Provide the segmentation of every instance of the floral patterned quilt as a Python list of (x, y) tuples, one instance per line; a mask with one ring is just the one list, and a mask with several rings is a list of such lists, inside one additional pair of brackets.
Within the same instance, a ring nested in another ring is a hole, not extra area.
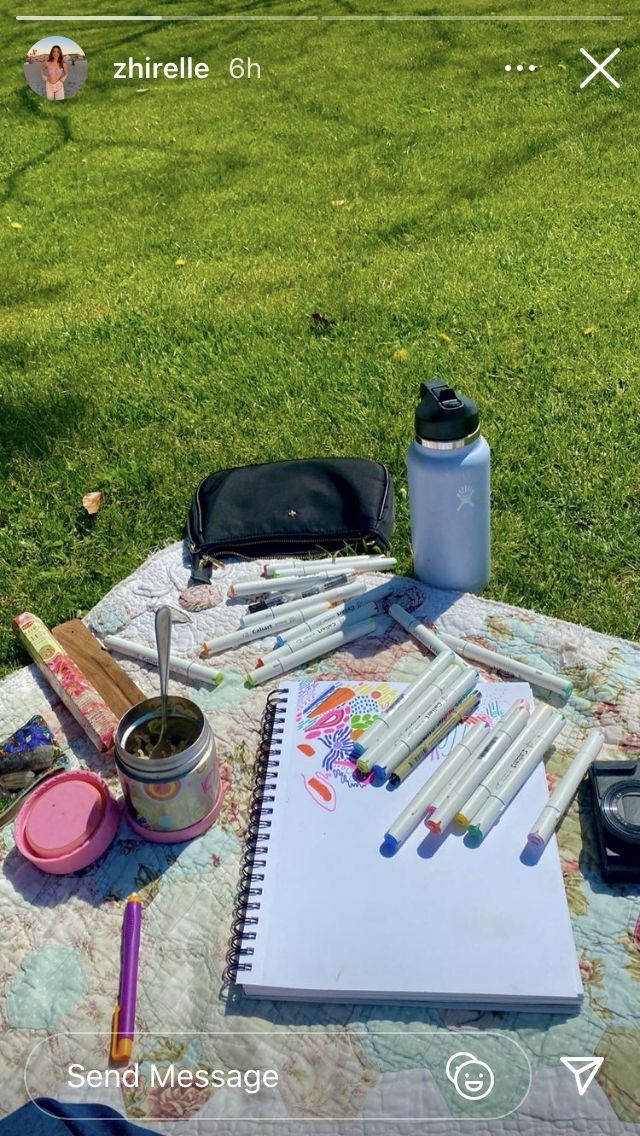
[[(259, 1117), (264, 1132), (390, 1132), (389, 1116), (396, 1117), (392, 1131), (416, 1132), (415, 1117), (431, 1117), (430, 1132), (468, 1132), (464, 1114), (443, 1110), (437, 1088), (421, 1081), (419, 1114), (397, 1104), (410, 1099), (424, 1065), (426, 1039), (438, 1037), (468, 1050), (470, 1030), (512, 1039), (528, 1057), (532, 1084), (518, 1111), (479, 1127), (496, 1132), (640, 1133), (640, 886), (608, 888), (600, 878), (591, 816), (584, 803), (574, 803), (559, 833), (559, 846), (585, 992), (581, 1013), (571, 1016), (430, 1010), (419, 1007), (321, 1005), (252, 1001), (229, 994), (224, 979), (261, 719), (272, 683), (250, 690), (243, 681), (258, 652), (249, 645), (219, 658), (226, 680), (216, 689), (172, 683), (174, 691), (195, 697), (213, 724), (226, 790), (220, 820), (203, 836), (185, 845), (152, 844), (136, 837), (123, 818), (115, 843), (97, 864), (72, 877), (46, 876), (27, 863), (14, 848), (12, 824), (0, 830), (0, 929), (1, 1101), (4, 1114), (21, 1104), (28, 1093), (84, 1100), (61, 1076), (70, 1061), (104, 1069), (119, 970), (119, 944), (124, 899), (135, 890), (145, 903), (137, 1023), (137, 1059), (197, 1068), (254, 1067), (268, 1058), (271, 1037), (286, 1038), (288, 1056), (281, 1062), (278, 1092), (267, 1099), (225, 1088), (158, 1086), (149, 1091), (108, 1084), (100, 1098), (155, 1131), (253, 1133)], [(576, 689), (564, 712), (568, 721), (548, 765), (551, 783), (564, 770), (580, 735), (596, 723), (606, 732), (605, 757), (640, 757), (640, 647), (584, 628), (467, 595), (431, 592), (415, 581), (397, 577), (393, 598), (419, 610), (444, 630), (473, 637), (493, 648), (569, 675)], [(86, 618), (92, 631), (153, 643), (154, 606), (165, 601), (190, 611), (191, 621), (174, 627), (174, 652), (194, 656), (203, 640), (238, 625), (239, 605), (226, 602), (229, 583), (257, 574), (254, 563), (233, 564), (214, 572), (211, 584), (190, 588), (181, 544), (157, 553), (106, 596)], [(94, 754), (75, 722), (31, 666), (0, 683), (0, 741), (37, 713), (42, 714), (70, 760), (100, 771), (118, 793), (113, 763)], [(421, 649), (387, 617), (376, 636), (305, 668), (307, 677), (410, 680), (421, 666)], [(560, 1057), (595, 1054), (605, 1058), (594, 1082), (582, 1097)], [(145, 693), (157, 693), (155, 669), (129, 660), (122, 663)]]

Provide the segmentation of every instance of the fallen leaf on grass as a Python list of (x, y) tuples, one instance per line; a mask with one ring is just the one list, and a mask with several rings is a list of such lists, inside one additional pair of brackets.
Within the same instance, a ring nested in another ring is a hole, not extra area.
[(22, 230), (23, 228), (23, 224), (16, 221), (10, 221), (10, 227), (11, 227), (16, 230)]
[(403, 363), (408, 360), (409, 354), (407, 350), (403, 348), (400, 348), (395, 351), (393, 355), (393, 360), (396, 362)]
[(136, 90), (135, 94), (136, 93), (141, 94), (146, 93), (151, 89), (147, 88), (141, 88)]
[(104, 503), (104, 494), (98, 491), (86, 493), (82, 499), (82, 503), (86, 511), (89, 515), (93, 515), (97, 513)]
[(347, 199), (336, 199), (331, 202), (332, 205), (339, 207), (347, 205), (348, 203)]
[(182, 257), (178, 257), (175, 262), (176, 266), (184, 266), (188, 263), (187, 258)]
[(447, 334), (443, 332), (439, 332), (437, 336), (439, 340), (443, 343), (447, 344), (451, 344), (453, 341), (451, 337)]
[(595, 334), (596, 328), (595, 326), (589, 326), (583, 329), (583, 334), (586, 336), (592, 336)]

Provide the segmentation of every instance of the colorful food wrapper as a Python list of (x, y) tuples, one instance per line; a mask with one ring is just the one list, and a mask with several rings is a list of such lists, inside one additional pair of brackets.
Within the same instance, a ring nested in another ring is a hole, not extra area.
[(37, 714), (0, 745), (0, 825), (11, 819), (25, 796), (45, 778), (68, 767), (68, 759), (55, 742), (54, 736), (42, 717)]

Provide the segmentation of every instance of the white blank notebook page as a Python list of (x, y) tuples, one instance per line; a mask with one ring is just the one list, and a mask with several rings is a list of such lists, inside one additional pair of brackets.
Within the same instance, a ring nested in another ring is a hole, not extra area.
[[(430, 835), (423, 823), (393, 856), (381, 851), (385, 831), (468, 727), (457, 727), (437, 753), (431, 756), (396, 790), (360, 783), (353, 777), (353, 732), (371, 722), (376, 707), (387, 705), (404, 684), (348, 683), (289, 684), (280, 690), (280, 706), (286, 690), (286, 708), (271, 746), (279, 765), (257, 931), (250, 971), (241, 977), (245, 993), (321, 1000), (422, 1001), (449, 1004), (577, 1005), (582, 990), (555, 838), (534, 867), (520, 861), (530, 827), (548, 798), (544, 766), (537, 768), (480, 847), (468, 848), (455, 825), (442, 837)], [(471, 719), (496, 721), (520, 697), (533, 706), (530, 687), (524, 683), (480, 684), (481, 705)]]

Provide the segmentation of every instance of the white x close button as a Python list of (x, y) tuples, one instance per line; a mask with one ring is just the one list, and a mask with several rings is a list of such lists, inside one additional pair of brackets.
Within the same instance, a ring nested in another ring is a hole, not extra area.
[(620, 84), (605, 68), (611, 61), (620, 52), (620, 48), (616, 48), (602, 63), (598, 63), (583, 47), (580, 51), (582, 55), (586, 57), (595, 69), (589, 75), (580, 85), (580, 90), (593, 80), (596, 75), (601, 74), (615, 87), (619, 90)]

